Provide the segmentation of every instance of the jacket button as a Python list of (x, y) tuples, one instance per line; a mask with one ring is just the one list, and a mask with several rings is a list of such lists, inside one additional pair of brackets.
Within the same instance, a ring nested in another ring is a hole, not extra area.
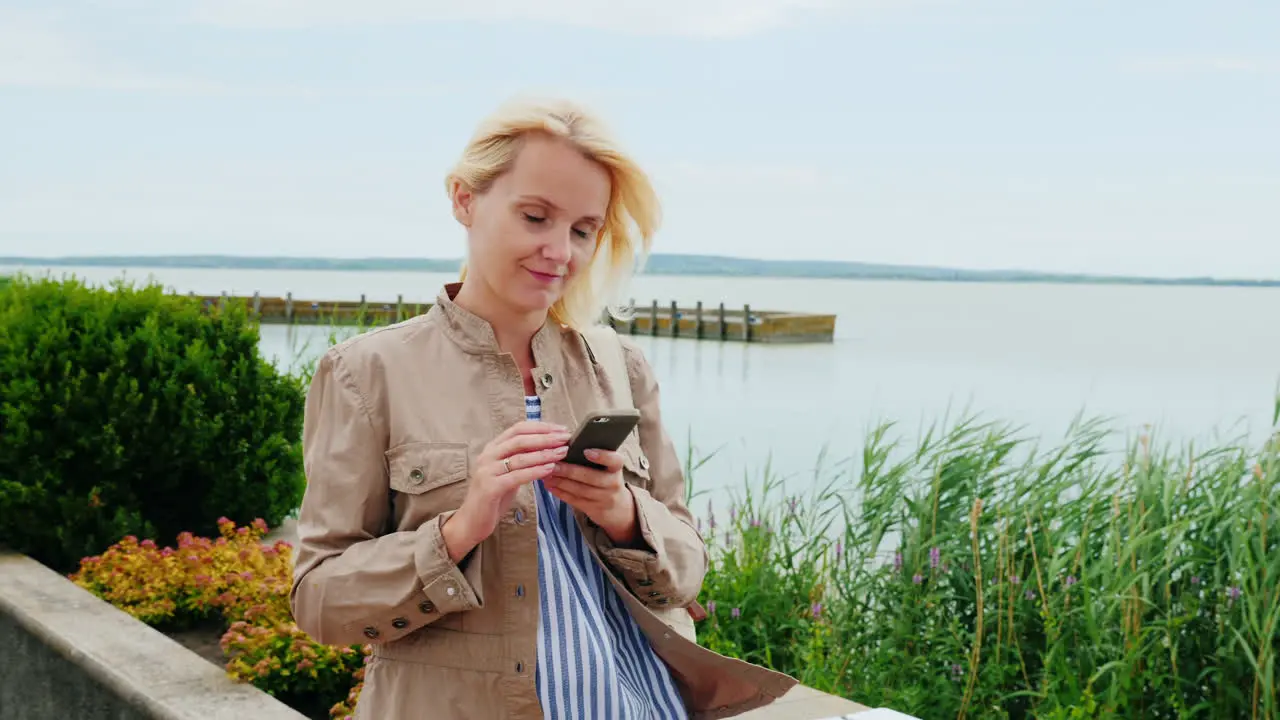
[(515, 593), (517, 597), (523, 597), (525, 593), (524, 586), (521, 584), (516, 586)]
[(427, 600), (423, 600), (418, 606), (420, 611), (425, 614), (429, 614), (435, 612), (435, 607), (431, 601)]
[(408, 621), (404, 618), (397, 618), (392, 621), (392, 626), (397, 629), (403, 629), (409, 625)]
[(421, 467), (414, 467), (409, 474), (411, 481), (415, 483), (420, 483), (424, 480), (424, 475), (423, 471)]
[(451, 586), (446, 587), (446, 594), (451, 597), (456, 595), (457, 591), (455, 587)]
[(649, 462), (647, 458), (643, 453), (639, 457), (639, 465), (642, 470), (647, 470), (649, 466)]
[(544, 389), (551, 387), (554, 379), (551, 373), (547, 372), (542, 375), (541, 379), (541, 383)]
[(516, 524), (523, 524), (525, 516), (521, 509), (516, 509), (514, 512), (514, 520)]
[(366, 637), (373, 639), (379, 637), (379, 631), (374, 627), (370, 626), (365, 628), (363, 632)]
[(515, 665), (515, 671), (518, 673), (523, 673), (524, 667), (522, 662), (517, 661)]

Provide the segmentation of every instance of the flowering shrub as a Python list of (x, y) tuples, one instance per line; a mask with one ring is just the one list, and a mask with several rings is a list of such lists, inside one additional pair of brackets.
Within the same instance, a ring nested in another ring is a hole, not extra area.
[(262, 543), (269, 527), (260, 519), (249, 526), (238, 527), (226, 517), (218, 521), (220, 536), (214, 540), (181, 533), (176, 548), (158, 547), (153, 541), (127, 536), (100, 555), (83, 559), (72, 581), (149, 625), (164, 629), (184, 628), (207, 620), (220, 620), (227, 628), (221, 642), (229, 676), (250, 683), (311, 716), (328, 709), (335, 719), (352, 713), (368, 646), (325, 646), (314, 641), (293, 623), (289, 601), (292, 566), (292, 546), (285, 542)]
[(221, 641), (223, 652), (229, 659), (227, 670), (232, 677), (251, 683), (295, 707), (309, 712), (332, 708), (331, 715), (341, 717), (352, 712), (344, 705), (333, 707), (353, 693), (353, 683), (363, 679), (363, 665), (369, 649), (359, 646), (326, 646), (314, 642), (292, 622), (254, 625), (247, 621), (234, 622)]
[(244, 620), (274, 624), (290, 617), (288, 598), (291, 579), (291, 546), (283, 541), (267, 547), (261, 542), (268, 529), (260, 518), (251, 526), (237, 528), (229, 519), (219, 519), (220, 536), (216, 540), (180, 533), (176, 548), (158, 547), (154, 541), (128, 536), (100, 555), (83, 559), (79, 570), (70, 576), (73, 582), (144, 622), (159, 627), (185, 627), (217, 616), (229, 622)]

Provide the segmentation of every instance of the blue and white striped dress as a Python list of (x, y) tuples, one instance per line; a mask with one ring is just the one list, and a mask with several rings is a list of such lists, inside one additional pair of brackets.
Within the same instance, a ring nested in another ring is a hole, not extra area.
[[(535, 679), (543, 713), (550, 720), (687, 720), (686, 711), (666, 665), (659, 658), (594, 559), (576, 523), (572, 508), (559, 500), (539, 481), (534, 483), (538, 515), (539, 588), (542, 600)], [(541, 420), (541, 404), (538, 396), (527, 396), (526, 417), (531, 420)]]

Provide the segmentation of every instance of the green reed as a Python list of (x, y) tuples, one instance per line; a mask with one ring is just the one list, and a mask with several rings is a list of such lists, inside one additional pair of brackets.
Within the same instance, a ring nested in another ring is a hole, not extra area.
[(787, 672), (809, 685), (873, 706), (887, 706), (924, 718), (1009, 717), (1278, 718), (1276, 653), (1280, 650), (1280, 532), (1276, 474), (1280, 469), (1280, 432), (1255, 449), (1242, 442), (1204, 450), (1161, 448), (1146, 434), (1117, 453), (1104, 451), (1111, 434), (1098, 422), (1077, 422), (1059, 445), (1042, 449), (1007, 426), (965, 419), (910, 446), (892, 438), (887, 423), (870, 432), (858, 463), (825, 471), (807, 494), (791, 495), (772, 472), (719, 518), (704, 512), (701, 523), (714, 558), (700, 599), (712, 615), (699, 626), (700, 642), (718, 651)]

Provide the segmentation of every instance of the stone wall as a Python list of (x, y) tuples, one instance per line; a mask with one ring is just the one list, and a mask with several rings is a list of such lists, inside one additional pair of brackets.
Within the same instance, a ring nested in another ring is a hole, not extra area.
[(170, 638), (111, 606), (30, 558), (0, 549), (0, 719), (18, 720), (306, 720), (301, 715), (258, 689), (228, 678), (222, 669), (197, 656)]

